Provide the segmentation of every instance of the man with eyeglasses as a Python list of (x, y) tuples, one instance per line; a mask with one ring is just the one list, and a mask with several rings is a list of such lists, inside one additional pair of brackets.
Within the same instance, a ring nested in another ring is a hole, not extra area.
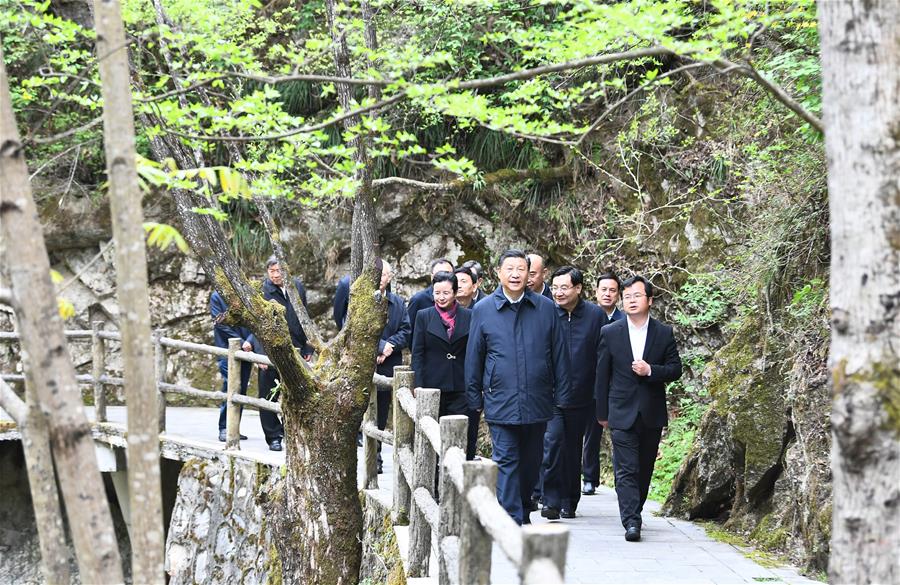
[(527, 507), (539, 473), (543, 435), (557, 397), (570, 394), (567, 345), (552, 302), (526, 287), (529, 268), (528, 258), (520, 250), (508, 250), (500, 256), (497, 271), (501, 285), (494, 293), (473, 307), (470, 326), (465, 368), (466, 391), (469, 409), (483, 411), (490, 430), (493, 448), (492, 459), (498, 464), (497, 493), (499, 502), (518, 525), (530, 523)]
[(599, 424), (611, 431), (616, 489), (621, 521), (626, 530), (625, 539), (630, 542), (640, 541), (641, 535), (641, 512), (647, 497), (663, 426), (667, 426), (666, 384), (681, 378), (682, 366), (672, 328), (651, 317), (650, 310), (653, 300), (653, 285), (644, 277), (634, 276), (623, 283), (623, 306), (627, 317), (602, 328), (598, 352), (595, 390), (597, 405), (596, 416)]
[[(603, 427), (601, 427), (593, 416), (588, 416), (584, 433), (582, 457), (582, 495), (594, 495), (599, 481), (600, 471), (599, 456)], [(621, 285), (619, 278), (611, 271), (598, 276), (595, 296), (597, 303), (603, 313), (603, 325), (624, 318), (624, 314), (617, 307)], [(592, 397), (592, 412), (596, 411), (596, 404)]]
[(564, 266), (553, 272), (551, 289), (556, 305), (556, 317), (568, 347), (570, 384), (567, 392), (557, 392), (552, 418), (548, 423), (544, 441), (542, 496), (543, 504), (541, 515), (547, 519), (574, 518), (581, 494), (579, 481), (583, 433), (587, 418), (593, 418), (590, 408), (593, 398), (597, 350), (601, 328), (605, 323), (603, 311), (597, 306), (582, 300), (583, 276), (580, 270), (571, 266)]

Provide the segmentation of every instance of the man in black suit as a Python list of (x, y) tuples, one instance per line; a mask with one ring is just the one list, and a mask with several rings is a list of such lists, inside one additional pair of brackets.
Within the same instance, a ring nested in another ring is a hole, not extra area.
[[(268, 301), (273, 301), (285, 307), (285, 315), (293, 346), (299, 350), (302, 357), (309, 362), (313, 352), (293, 306), (288, 300), (286, 285), (277, 257), (271, 256), (266, 263), (267, 277), (262, 286), (263, 298)], [(281, 451), (284, 432), (283, 424), (276, 413), (260, 409), (260, 420), (269, 449), (273, 451)], [(279, 374), (275, 368), (260, 367), (259, 376), (259, 396), (272, 401), (277, 401), (279, 396), (275, 391)], [(307, 303), (305, 288), (299, 278), (294, 278), (294, 284), (300, 300), (305, 307)]]
[(665, 385), (681, 377), (682, 367), (672, 328), (649, 316), (654, 294), (652, 284), (642, 276), (634, 276), (623, 283), (623, 306), (627, 317), (603, 327), (599, 342), (596, 382), (597, 419), (600, 425), (611, 430), (616, 490), (622, 524), (626, 528), (625, 539), (632, 542), (641, 539), (641, 512), (648, 493), (662, 430), (667, 424), (667, 411)]
[(527, 255), (530, 262), (527, 284), (528, 288), (534, 292), (553, 300), (553, 296), (548, 285), (545, 281), (547, 270), (544, 259), (541, 255), (534, 253), (530, 253)]

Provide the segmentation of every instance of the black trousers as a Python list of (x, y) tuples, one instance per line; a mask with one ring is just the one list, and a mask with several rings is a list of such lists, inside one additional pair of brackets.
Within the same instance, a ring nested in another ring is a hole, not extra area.
[(615, 483), (621, 519), (623, 526), (635, 523), (640, 527), (642, 509), (647, 497), (660, 441), (662, 429), (647, 427), (639, 414), (634, 424), (627, 430), (611, 429)]
[(587, 418), (585, 425), (582, 456), (582, 477), (583, 481), (592, 483), (595, 487), (599, 484), (600, 474), (599, 454), (603, 428), (596, 420), (596, 401), (592, 401), (590, 414)]
[(543, 491), (543, 505), (559, 509), (564, 508), (575, 511), (581, 497), (580, 472), (583, 433), (585, 426), (585, 417), (590, 414), (586, 408), (554, 408), (553, 416), (548, 423), (544, 440), (545, 446), (545, 458), (542, 465), (544, 472), (542, 487)]
[[(239, 394), (246, 395), (249, 383), (250, 376), (252, 372), (252, 363), (241, 361), (240, 388)], [(220, 373), (223, 378), (222, 392), (227, 394), (227, 387), (228, 369), (227, 360), (219, 360), (218, 364)], [(226, 428), (227, 416), (227, 401), (223, 401), (220, 407), (220, 413), (218, 425), (219, 430), (223, 430)], [(239, 413), (242, 413), (243, 406), (239, 405)]]
[(497, 494), (500, 504), (519, 525), (530, 523), (529, 514), (525, 511), (525, 507), (538, 478), (540, 463), (541, 445), (547, 423), (542, 422), (522, 425), (488, 424), (491, 434), (493, 445), (492, 459), (498, 465)]
[[(284, 432), (283, 424), (276, 413), (265, 410), (259, 410), (261, 424), (267, 443), (271, 443), (274, 440), (283, 440)], [(280, 396), (280, 392), (272, 394), (278, 378), (278, 373), (276, 368), (269, 366), (266, 370), (260, 369), (258, 378), (259, 384), (259, 396), (268, 400), (277, 402)]]

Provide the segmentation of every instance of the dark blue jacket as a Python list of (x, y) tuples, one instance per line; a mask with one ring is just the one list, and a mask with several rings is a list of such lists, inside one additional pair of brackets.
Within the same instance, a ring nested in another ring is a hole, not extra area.
[(348, 311), (350, 290), (350, 275), (341, 278), (338, 283), (333, 303), (333, 318), (339, 330), (343, 328)]
[(415, 330), (416, 315), (420, 311), (434, 306), (433, 289), (430, 285), (429, 287), (414, 294), (410, 299), (408, 305), (408, 315), (411, 327), (411, 336)]
[[(286, 318), (293, 346), (299, 349), (302, 356), (307, 357), (313, 353), (312, 347), (308, 343), (308, 339), (292, 306), (280, 288), (276, 286), (267, 278), (262, 285), (263, 299), (273, 301), (285, 307), (286, 311)], [(302, 283), (298, 278), (294, 278), (296, 289), (304, 306), (308, 306), (306, 292)]]
[(557, 395), (556, 405), (562, 408), (578, 408), (588, 406), (594, 397), (597, 354), (601, 327), (607, 323), (606, 313), (598, 306), (580, 299), (571, 314), (558, 306), (556, 308), (559, 321), (567, 342), (570, 360), (569, 372), (570, 376), (570, 393)]
[(447, 330), (436, 308), (432, 307), (422, 310), (417, 313), (415, 330), (412, 343), (412, 367), (415, 372), (415, 387), (436, 388), (446, 392), (463, 392), (465, 388), (465, 379), (464, 375), (466, 350), (470, 328), (471, 310), (458, 305), (453, 336), (448, 339)]
[(402, 364), (403, 358), (403, 349), (407, 347), (410, 339), (410, 325), (403, 299), (394, 293), (387, 292), (388, 306), (388, 312), (386, 324), (378, 344), (377, 355), (383, 351), (387, 342), (391, 343), (394, 347), (391, 355), (383, 362), (377, 366), (376, 371), (380, 374), (387, 376), (393, 376), (393, 367)]
[(625, 318), (625, 314), (617, 308), (615, 308), (611, 317), (609, 317), (603, 309), (597, 305), (603, 315), (604, 319), (604, 326), (615, 321)]
[(476, 305), (473, 310), (466, 359), (466, 386), (469, 407), (474, 410), (484, 409), (485, 419), (488, 423), (521, 425), (547, 421), (551, 418), (556, 395), (564, 396), (570, 393), (567, 346), (554, 304), (544, 297), (526, 289), (523, 299), (514, 307), (503, 294), (501, 286), (494, 293)]
[(540, 294), (553, 301), (553, 296), (549, 286), (548, 286), (546, 282), (544, 282), (542, 291)]
[(595, 395), (597, 403), (597, 420), (608, 420), (610, 429), (629, 430), (640, 413), (643, 423), (650, 428), (661, 428), (667, 425), (666, 384), (681, 378), (682, 366), (672, 328), (650, 317), (646, 341), (642, 359), (651, 366), (650, 376), (639, 376), (632, 371), (633, 356), (627, 319), (620, 319), (602, 328), (598, 354)]
[[(210, 297), (210, 311), (214, 324), (214, 345), (223, 348), (228, 348), (228, 340), (231, 338), (240, 338), (242, 342), (249, 341), (255, 345), (255, 338), (249, 329), (245, 327), (227, 325), (218, 321), (223, 317), (227, 310), (227, 304), (218, 291), (213, 291)], [(227, 362), (227, 357), (219, 357), (218, 362)]]

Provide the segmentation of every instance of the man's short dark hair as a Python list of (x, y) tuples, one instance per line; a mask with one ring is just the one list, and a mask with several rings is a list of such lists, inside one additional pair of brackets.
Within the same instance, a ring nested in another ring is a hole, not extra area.
[(451, 261), (446, 258), (437, 258), (432, 260), (430, 264), (430, 269), (432, 272), (437, 265), (447, 263), (451, 268), (451, 272), (455, 265)]
[(279, 264), (279, 260), (278, 259), (275, 255), (272, 255), (267, 259), (266, 264), (266, 269), (267, 269), (274, 265)]
[(654, 294), (653, 287), (652, 283), (644, 277), (639, 275), (636, 275), (630, 278), (629, 278), (622, 283), (622, 288), (623, 290), (630, 287), (639, 282), (644, 283), (645, 293), (648, 298), (653, 298)]
[(499, 258), (497, 263), (497, 267), (501, 267), (506, 259), (513, 258), (517, 258), (525, 260), (528, 268), (530, 269), (530, 260), (524, 252), (520, 250), (516, 249), (508, 249), (501, 254)]
[(465, 266), (461, 266), (453, 271), (454, 275), (459, 274), (463, 274), (467, 275), (471, 279), (473, 284), (477, 281), (477, 279), (473, 271), (469, 268)]
[(462, 264), (461, 268), (467, 268), (472, 272), (473, 278), (473, 282), (483, 279), (484, 275), (484, 270), (482, 266), (478, 261), (474, 260), (469, 260)]
[(567, 275), (569, 275), (573, 286), (582, 285), (583, 283), (583, 273), (578, 269), (572, 266), (562, 266), (553, 272), (551, 278), (551, 282), (557, 277)]
[(623, 288), (622, 283), (619, 278), (615, 273), (611, 272), (607, 272), (600, 275), (597, 279), (597, 286), (599, 287), (600, 282), (607, 279), (614, 280), (619, 288)]
[(456, 276), (454, 272), (440, 271), (435, 274), (432, 279), (432, 286), (441, 282), (450, 282), (452, 286), (452, 290), (456, 293), (458, 289), (458, 281)]

